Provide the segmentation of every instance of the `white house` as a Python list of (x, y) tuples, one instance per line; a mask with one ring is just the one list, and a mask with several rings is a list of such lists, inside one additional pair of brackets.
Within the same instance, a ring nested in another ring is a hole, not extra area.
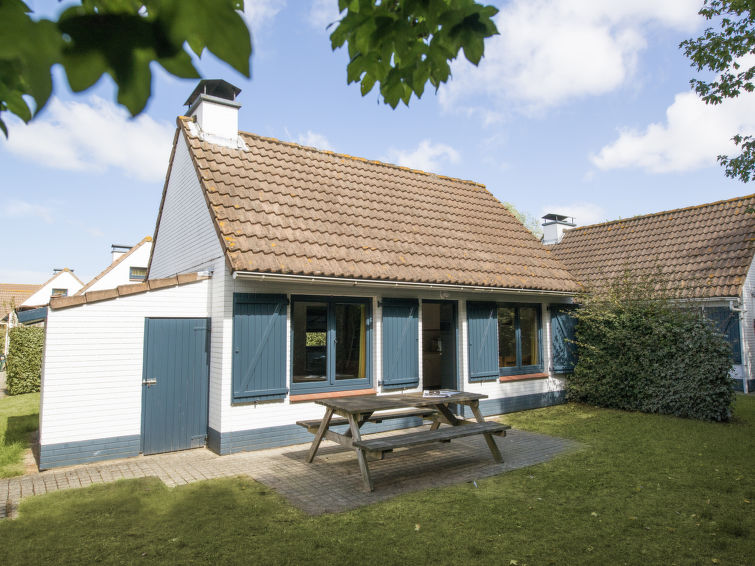
[[(489, 396), (480, 405), (485, 414), (497, 414), (563, 402), (562, 364), (551, 347), (551, 315), (581, 288), (543, 245), (480, 184), (293, 144), (237, 131), (239, 90), (223, 81), (202, 81), (188, 100), (188, 117), (180, 117), (157, 221), (147, 282), (53, 300), (48, 318), (40, 416), (40, 467), (47, 468), (87, 461), (207, 445), (219, 454), (310, 441), (312, 437), (295, 421), (322, 417), (323, 408), (313, 402), (326, 396), (375, 394), (441, 388), (480, 392)], [(393, 426), (414, 426), (418, 419), (393, 420)]]
[(19, 306), (23, 307), (34, 308), (47, 305), (52, 297), (66, 297), (74, 294), (84, 285), (70, 268), (54, 269), (54, 275), (42, 285)]
[(134, 246), (128, 246), (112, 245), (112, 263), (76, 292), (77, 296), (88, 292), (115, 288), (121, 285), (145, 281), (152, 245), (152, 236), (147, 236)]
[[(755, 374), (753, 369), (755, 300), (755, 268), (752, 263), (755, 252), (755, 194), (732, 199), (576, 228), (567, 222), (559, 242), (552, 246), (553, 254), (586, 288), (600, 289), (628, 269), (638, 275), (663, 276), (677, 301), (699, 306), (725, 336), (732, 349), (733, 373), (736, 389), (746, 392), (755, 391)], [(549, 220), (554, 226), (563, 221)]]
[(52, 298), (69, 296), (76, 293), (83, 285), (80, 279), (68, 268), (55, 269), (52, 277), (40, 286), (17, 307), (14, 312), (9, 315), (9, 328), (19, 323), (26, 325), (40, 324), (44, 323), (47, 313), (47, 306)]

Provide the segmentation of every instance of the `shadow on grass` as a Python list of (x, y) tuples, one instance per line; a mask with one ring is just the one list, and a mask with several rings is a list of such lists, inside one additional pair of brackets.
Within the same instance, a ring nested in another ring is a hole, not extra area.
[[(141, 478), (31, 498), (22, 502), (19, 519), (0, 524), (0, 532), (14, 542), (7, 550), (7, 564), (81, 563), (131, 563), (135, 561), (160, 564), (225, 563), (240, 561), (236, 554), (242, 549), (244, 557), (255, 556), (264, 564), (263, 556), (270, 558), (271, 546), (285, 528), (302, 519), (303, 515), (286, 504), (281, 496), (248, 478), (228, 478), (169, 488), (156, 478)], [(282, 557), (277, 555), (270, 563), (279, 563)]]
[(7, 417), (7, 426), (5, 434), (4, 443), (7, 446), (17, 443), (21, 443), (28, 444), (30, 439), (31, 434), (37, 430), (39, 421), (38, 414), (29, 414), (31, 415), (11, 416)]

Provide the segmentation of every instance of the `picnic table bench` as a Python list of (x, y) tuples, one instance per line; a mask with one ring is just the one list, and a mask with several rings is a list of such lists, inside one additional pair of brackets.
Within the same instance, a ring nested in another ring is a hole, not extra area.
[[(367, 462), (368, 458), (382, 459), (385, 453), (398, 449), (438, 442), (449, 442), (453, 439), (482, 434), (496, 462), (502, 462), (502, 457), (493, 436), (505, 436), (508, 425), (485, 421), (479, 409), (479, 400), (488, 396), (474, 393), (457, 392), (443, 396), (424, 396), (420, 394), (409, 394), (377, 396), (373, 395), (326, 398), (315, 402), (326, 407), (325, 416), (320, 420), (303, 420), (296, 423), (315, 435), (306, 462), (312, 462), (323, 439), (328, 439), (355, 450), (365, 487), (369, 492), (374, 489)], [(389, 418), (420, 417), (433, 423), (430, 429), (404, 434), (362, 439), (360, 429), (367, 422), (381, 422)], [(469, 406), (476, 420), (472, 421), (454, 414), (450, 406)], [(330, 427), (349, 424), (349, 429), (342, 433), (331, 429)], [(442, 423), (450, 426), (441, 428)]]

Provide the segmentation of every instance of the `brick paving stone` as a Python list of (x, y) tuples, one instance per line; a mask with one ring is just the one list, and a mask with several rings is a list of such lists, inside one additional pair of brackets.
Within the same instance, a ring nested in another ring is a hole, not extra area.
[(388, 499), (403, 493), (473, 481), (546, 461), (566, 451), (574, 450), (578, 444), (568, 440), (511, 429), (506, 438), (496, 440), (504, 459), (503, 463), (494, 463), (482, 436), (462, 438), (441, 446), (431, 445), (408, 451), (387, 454), (383, 460), (371, 461), (369, 465), (375, 487), (375, 492), (365, 492), (354, 452), (325, 440), (313, 464), (304, 462), (310, 445), (300, 445), (218, 456), (205, 448), (83, 465), (0, 480), (0, 519), (17, 517), (20, 500), (33, 495), (132, 478), (157, 477), (170, 488), (211, 478), (247, 476), (277, 491), (296, 507), (313, 515), (346, 510)]

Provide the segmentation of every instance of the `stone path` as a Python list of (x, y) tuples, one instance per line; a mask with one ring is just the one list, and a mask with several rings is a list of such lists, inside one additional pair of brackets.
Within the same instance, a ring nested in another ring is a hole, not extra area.
[(304, 461), (310, 445), (300, 445), (220, 456), (205, 449), (198, 449), (62, 468), (0, 480), (0, 519), (17, 517), (19, 502), (26, 497), (124, 479), (155, 476), (171, 487), (208, 479), (237, 476), (248, 476), (280, 493), (293, 505), (312, 515), (346, 510), (385, 500), (404, 493), (467, 482), (546, 461), (563, 452), (577, 448), (579, 444), (568, 440), (511, 429), (505, 438), (495, 438), (505, 459), (502, 464), (495, 463), (481, 436), (458, 439), (449, 444), (439, 444), (413, 449), (407, 453), (390, 453), (381, 461), (369, 462), (376, 491), (371, 493), (364, 491), (354, 452), (333, 443), (324, 441), (314, 462), (309, 465)]

